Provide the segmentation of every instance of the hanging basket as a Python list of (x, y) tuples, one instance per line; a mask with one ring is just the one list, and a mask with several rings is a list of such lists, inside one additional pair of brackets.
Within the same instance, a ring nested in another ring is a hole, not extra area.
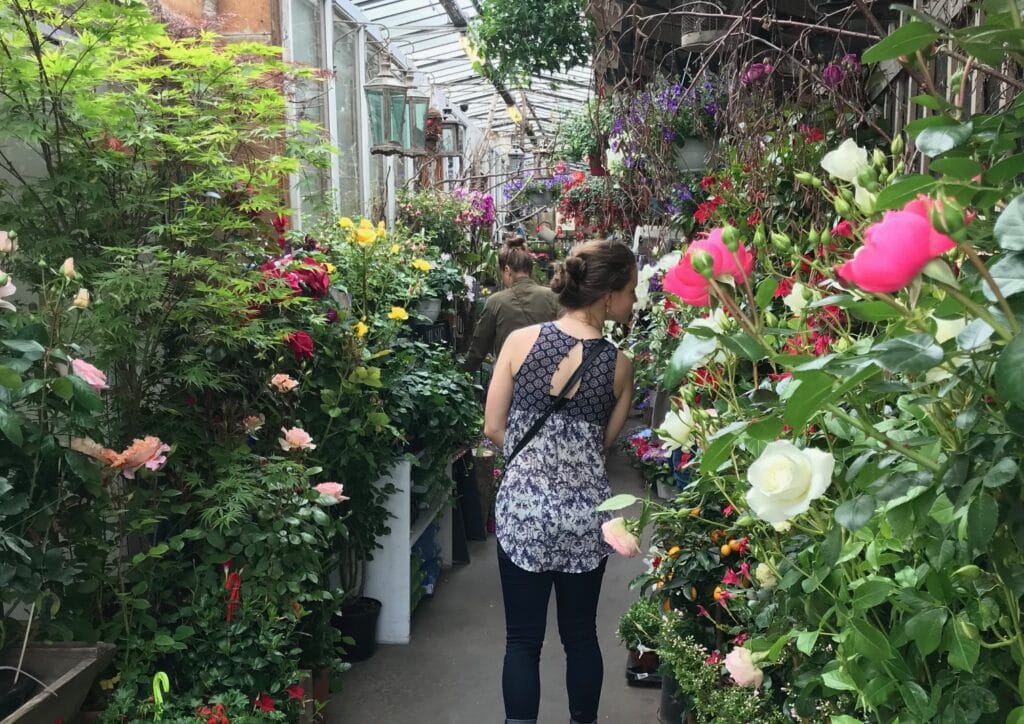
[[(724, 15), (727, 8), (720, 4), (713, 2), (700, 1), (691, 3), (689, 7), (690, 13), (682, 13), (681, 17), (682, 31), (680, 38), (680, 47), (684, 49), (698, 49), (706, 47), (723, 36), (729, 28), (730, 22), (728, 18), (707, 17), (711, 15)], [(691, 13), (702, 13), (697, 16)]]

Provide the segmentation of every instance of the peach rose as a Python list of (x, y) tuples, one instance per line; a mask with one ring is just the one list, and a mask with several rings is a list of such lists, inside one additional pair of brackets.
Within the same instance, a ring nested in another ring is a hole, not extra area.
[(298, 386), (298, 382), (285, 373), (278, 373), (271, 378), (270, 385), (275, 388), (278, 392), (286, 393), (292, 390)]
[(166, 462), (166, 457), (165, 453), (170, 451), (170, 446), (162, 442), (158, 437), (148, 436), (142, 439), (135, 439), (131, 445), (118, 455), (113, 467), (119, 469), (126, 479), (134, 479), (136, 471), (142, 467), (155, 471), (161, 469)]
[(243, 427), (246, 433), (250, 435), (253, 435), (260, 430), (265, 422), (265, 417), (262, 415), (248, 415), (243, 420)]
[(67, 278), (74, 278), (77, 274), (74, 264), (74, 258), (70, 257), (65, 259), (61, 267), (60, 273)]
[(293, 427), (289, 429), (280, 428), (285, 437), (279, 438), (279, 443), (284, 451), (301, 450), (310, 450), (315, 449), (316, 445), (312, 443), (312, 438), (306, 431), (298, 427)]
[(90, 438), (87, 437), (83, 438), (71, 438), (69, 445), (70, 449), (98, 460), (109, 466), (114, 465), (118, 458), (118, 454), (113, 450), (104, 447)]
[(724, 662), (727, 670), (736, 683), (742, 687), (759, 688), (763, 681), (763, 671), (754, 664), (751, 652), (743, 647), (736, 647), (726, 656)]
[(333, 498), (338, 502), (342, 502), (351, 498), (342, 494), (343, 490), (343, 485), (336, 482), (324, 482), (314, 486), (314, 489), (322, 495)]
[(82, 360), (71, 358), (71, 370), (73, 374), (81, 378), (97, 392), (108, 389), (106, 374), (91, 364)]

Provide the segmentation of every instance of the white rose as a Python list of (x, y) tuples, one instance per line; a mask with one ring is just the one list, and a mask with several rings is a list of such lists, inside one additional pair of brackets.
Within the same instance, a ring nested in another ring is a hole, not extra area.
[(761, 587), (766, 588), (772, 588), (776, 586), (778, 582), (778, 580), (774, 572), (764, 562), (757, 565), (755, 572), (755, 577)]
[(795, 314), (799, 315), (809, 302), (811, 294), (809, 289), (801, 283), (798, 282), (793, 285), (791, 292), (785, 296), (783, 300), (785, 305)]
[(695, 422), (692, 410), (684, 404), (679, 409), (668, 412), (662, 425), (656, 432), (663, 441), (662, 448), (667, 450), (688, 449), (692, 446)]
[(637, 285), (635, 289), (636, 302), (634, 304), (634, 310), (638, 312), (644, 310), (649, 306), (650, 298), (650, 280), (658, 273), (658, 269), (652, 265), (647, 265), (640, 270), (638, 276)]
[(857, 177), (861, 170), (870, 166), (866, 149), (859, 147), (853, 139), (846, 139), (838, 148), (825, 154), (820, 163), (821, 167), (831, 175), (852, 184), (856, 182)]
[(666, 272), (678, 265), (682, 257), (682, 252), (677, 250), (664, 255), (658, 261), (656, 265), (656, 269), (661, 272)]
[(17, 244), (15, 239), (11, 238), (10, 233), (7, 231), (0, 230), (0, 253), (12, 253), (17, 250)]
[(807, 511), (812, 501), (822, 496), (830, 484), (835, 462), (832, 454), (812, 448), (801, 450), (788, 441), (775, 441), (767, 445), (763, 453), (749, 468), (747, 477), (752, 486), (746, 495), (746, 501), (756, 516), (770, 524), (785, 521)]
[(739, 686), (750, 688), (758, 688), (762, 685), (764, 676), (763, 672), (754, 662), (752, 653), (747, 649), (740, 647), (736, 647), (725, 657), (724, 664), (730, 675)]

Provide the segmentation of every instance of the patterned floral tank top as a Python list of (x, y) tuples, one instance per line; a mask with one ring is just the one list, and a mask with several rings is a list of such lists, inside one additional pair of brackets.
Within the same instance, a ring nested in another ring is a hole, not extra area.
[[(497, 540), (515, 565), (529, 571), (590, 572), (612, 551), (602, 538), (600, 527), (611, 515), (596, 511), (596, 507), (611, 495), (603, 447), (605, 430), (615, 404), (614, 387), (617, 349), (601, 339), (582, 340), (586, 352), (595, 344), (603, 347), (584, 374), (577, 392), (562, 409), (550, 416), (538, 433), (506, 468), (496, 500)], [(551, 391), (552, 379), (560, 363), (581, 340), (566, 334), (553, 323), (544, 323), (538, 337), (513, 380), (513, 394), (508, 420), (504, 450), (506, 457), (538, 417), (555, 401)]]

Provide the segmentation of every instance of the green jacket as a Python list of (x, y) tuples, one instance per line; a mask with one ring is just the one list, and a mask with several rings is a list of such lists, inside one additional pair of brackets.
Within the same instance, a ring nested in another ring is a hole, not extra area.
[(487, 299), (481, 318), (478, 320), (470, 350), (464, 363), (464, 369), (471, 372), (477, 370), (488, 353), (497, 355), (508, 336), (516, 329), (556, 319), (561, 312), (556, 294), (549, 288), (538, 284), (529, 277), (518, 278), (508, 289), (496, 293)]

